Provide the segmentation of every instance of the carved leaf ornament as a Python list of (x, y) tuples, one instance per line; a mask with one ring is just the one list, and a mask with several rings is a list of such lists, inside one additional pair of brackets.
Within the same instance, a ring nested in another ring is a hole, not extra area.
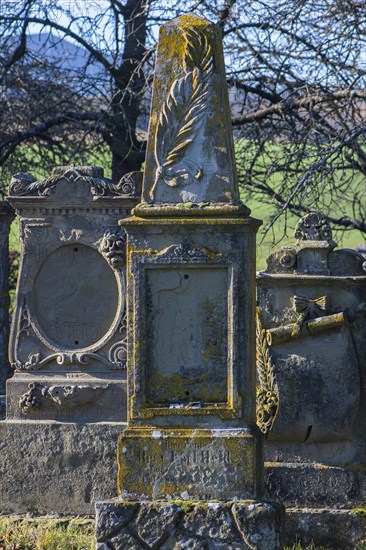
[(257, 377), (256, 400), (256, 408), (257, 424), (263, 434), (268, 434), (274, 422), (278, 408), (279, 400), (279, 391), (276, 382), (274, 369), (271, 358), (269, 349), (271, 344), (271, 337), (269, 332), (262, 327), (260, 316), (260, 308), (257, 308), (256, 323), (256, 361)]
[(153, 199), (156, 185), (161, 181), (170, 186), (175, 186), (185, 183), (189, 183), (193, 178), (198, 181), (202, 176), (202, 168), (189, 159), (179, 163), (183, 158), (187, 148), (193, 141), (202, 126), (207, 103), (208, 89), (208, 82), (214, 67), (212, 49), (206, 35), (194, 29), (184, 31), (186, 46), (183, 60), (185, 75), (174, 81), (160, 113), (155, 134), (155, 156), (157, 167), (154, 184), (150, 193), (150, 198)]

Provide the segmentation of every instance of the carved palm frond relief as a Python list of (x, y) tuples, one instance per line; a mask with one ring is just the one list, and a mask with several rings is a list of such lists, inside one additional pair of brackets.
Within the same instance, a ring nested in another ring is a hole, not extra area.
[(213, 69), (213, 62), (212, 49), (205, 35), (194, 30), (189, 30), (184, 33), (186, 44), (184, 59), (184, 68), (186, 75), (174, 81), (159, 115), (155, 136), (155, 157), (157, 168), (155, 182), (151, 192), (151, 198), (153, 198), (155, 186), (160, 179), (170, 186), (178, 185), (175, 176), (174, 165), (184, 158), (187, 147), (192, 143), (203, 123), (208, 94), (208, 81)]

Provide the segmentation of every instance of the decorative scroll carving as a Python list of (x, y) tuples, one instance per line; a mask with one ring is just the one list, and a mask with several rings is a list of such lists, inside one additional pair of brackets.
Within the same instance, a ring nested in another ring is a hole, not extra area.
[(13, 176), (9, 188), (9, 195), (20, 195), (27, 194), (32, 185), (37, 181), (32, 175), (24, 173), (19, 173), (14, 175)]
[(123, 339), (115, 343), (111, 348), (109, 352), (109, 359), (113, 366), (113, 370), (125, 370), (127, 367), (127, 322), (126, 313), (125, 313), (122, 320), (118, 331), (123, 337)]
[(140, 197), (142, 190), (143, 172), (135, 171), (126, 174), (121, 178), (117, 185), (117, 187), (121, 193), (121, 194), (133, 197)]
[(82, 167), (67, 166), (55, 169), (50, 177), (43, 180), (38, 181), (29, 174), (15, 174), (12, 179), (9, 189), (9, 196), (20, 196), (24, 195), (35, 196), (48, 196), (57, 183), (63, 179), (73, 182), (81, 180), (89, 185), (90, 191), (94, 196), (117, 195), (121, 195), (125, 194), (122, 187), (103, 177), (103, 170), (97, 167)]
[(106, 366), (110, 366), (108, 360), (101, 356), (95, 353), (75, 352), (62, 352), (58, 353), (54, 353), (42, 359), (41, 354), (37, 353), (30, 354), (27, 361), (23, 364), (18, 358), (12, 365), (13, 369), (23, 371), (34, 371), (42, 368), (49, 363), (55, 360), (59, 365), (66, 366), (73, 364), (84, 366), (88, 365), (91, 359), (93, 359), (106, 365)]
[(332, 233), (331, 228), (329, 224), (323, 217), (319, 212), (311, 212), (300, 219), (296, 227), (294, 235), (296, 239), (301, 240), (324, 241), (332, 241)]
[(208, 94), (208, 82), (213, 70), (213, 52), (206, 35), (194, 29), (184, 31), (186, 46), (184, 57), (184, 76), (174, 81), (160, 113), (155, 134), (155, 156), (157, 167), (155, 181), (150, 192), (150, 197), (153, 201), (156, 185), (161, 181), (170, 186), (176, 186), (200, 180), (203, 174), (203, 168), (191, 159), (182, 160), (187, 148), (193, 141), (203, 123)]
[(49, 386), (42, 383), (31, 383), (28, 387), (28, 391), (19, 398), (19, 406), (24, 414), (29, 414), (35, 410), (41, 408), (43, 403), (48, 400), (61, 408), (65, 405), (69, 407), (83, 406), (96, 401), (99, 396), (108, 386), (59, 385)]
[(172, 245), (159, 253), (156, 257), (160, 259), (164, 258), (165, 259), (171, 262), (178, 261), (201, 261), (205, 262), (214, 260), (217, 261), (221, 256), (219, 253), (211, 251), (204, 247), (197, 247), (191, 242), (189, 238), (184, 238), (181, 244), (177, 245)]
[(297, 258), (297, 254), (296, 249), (288, 247), (283, 247), (283, 248), (270, 254), (266, 261), (267, 263), (267, 272), (272, 273), (293, 272), (296, 265)]
[(98, 244), (98, 249), (99, 251), (111, 266), (112, 268), (116, 269), (120, 269), (124, 266), (125, 260), (125, 254), (126, 236), (124, 230), (119, 228), (107, 230), (102, 238)]
[(257, 371), (256, 406), (257, 425), (263, 433), (267, 434), (270, 430), (274, 422), (278, 408), (279, 400), (279, 391), (276, 383), (274, 370), (269, 350), (271, 343), (271, 337), (269, 332), (265, 329), (263, 329), (260, 318), (260, 308), (257, 308), (256, 323), (256, 361)]

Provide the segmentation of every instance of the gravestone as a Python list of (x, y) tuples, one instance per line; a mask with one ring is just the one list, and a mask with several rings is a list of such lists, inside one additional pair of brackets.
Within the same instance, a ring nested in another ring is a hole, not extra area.
[(5, 394), (5, 387), (7, 378), (11, 375), (11, 371), (8, 359), (9, 320), (9, 237), (10, 225), (14, 218), (14, 212), (9, 203), (5, 201), (0, 201), (0, 245), (1, 249), (0, 268), (0, 295), (1, 299), (0, 308), (0, 416), (3, 405), (3, 397)]
[(7, 387), (7, 418), (67, 421), (125, 421), (126, 370), (125, 293), (125, 232), (117, 226), (118, 219), (127, 215), (134, 204), (133, 195), (136, 189), (125, 180), (118, 186), (103, 177), (102, 169), (95, 167), (66, 167), (55, 169), (51, 177), (37, 183), (31, 176), (21, 174), (14, 177), (9, 189), (9, 199), (20, 217), (20, 235), (22, 246), (18, 287), (10, 341), (10, 360), (15, 372)]
[(13, 177), (9, 190), (9, 201), (18, 213), (22, 248), (19, 275), (10, 341), (10, 361), (15, 372), (7, 383), (7, 401), (6, 420), (0, 423), (0, 439), (2, 443), (0, 513), (31, 513), (92, 514), (94, 499), (112, 494), (106, 472), (114, 465), (116, 440), (126, 419), (125, 235), (116, 221), (128, 215), (141, 193), (142, 173), (130, 173), (117, 184), (104, 177), (102, 168), (69, 166), (55, 169), (50, 177), (39, 181), (24, 173)]
[[(257, 422), (265, 435), (266, 495), (284, 502), (289, 523), (286, 534), (288, 543), (294, 543), (296, 534), (305, 545), (313, 538), (318, 544), (332, 545), (336, 536), (336, 525), (341, 521), (352, 526), (349, 512), (342, 518), (336, 510), (340, 508), (349, 509), (363, 506), (366, 492), (366, 402), (365, 398), (366, 362), (365, 334), (366, 320), (366, 282), (365, 259), (357, 251), (336, 248), (330, 226), (318, 212), (311, 212), (299, 220), (295, 232), (295, 244), (273, 252), (267, 259), (267, 269), (257, 275), (258, 308), (257, 325), (258, 380), (257, 395)], [(361, 517), (356, 520), (357, 529), (348, 529), (349, 544), (344, 546), (343, 537), (339, 538), (339, 547), (352, 548), (366, 533), (365, 519), (363, 528), (359, 528)], [(333, 536), (326, 541), (326, 532), (333, 521), (334, 525)], [(291, 507), (312, 508), (306, 514), (298, 510), (292, 514)], [(329, 509), (328, 518), (324, 512), (324, 507)]]
[(133, 211), (134, 217), (120, 221), (127, 234), (128, 356), (128, 426), (118, 441), (118, 499), (97, 503), (97, 530), (98, 548), (184, 548), (223, 547), (270, 549), (279, 547), (281, 506), (261, 501), (263, 470), (260, 435), (255, 425), (255, 341), (254, 326), (255, 304), (255, 235), (260, 222), (250, 217), (248, 209), (240, 202), (236, 176), (220, 32), (216, 26), (194, 15), (185, 15), (161, 26), (156, 62), (142, 201)]

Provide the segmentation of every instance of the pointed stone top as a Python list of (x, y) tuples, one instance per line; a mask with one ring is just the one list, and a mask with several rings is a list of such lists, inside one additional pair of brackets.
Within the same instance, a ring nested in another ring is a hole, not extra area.
[(142, 203), (134, 210), (138, 215), (147, 216), (152, 215), (213, 214), (236, 213), (249, 214), (249, 210), (240, 202), (235, 164), (230, 112), (225, 76), (221, 36), (219, 27), (193, 14), (189, 14), (174, 19), (161, 27), (157, 51), (144, 179)]

